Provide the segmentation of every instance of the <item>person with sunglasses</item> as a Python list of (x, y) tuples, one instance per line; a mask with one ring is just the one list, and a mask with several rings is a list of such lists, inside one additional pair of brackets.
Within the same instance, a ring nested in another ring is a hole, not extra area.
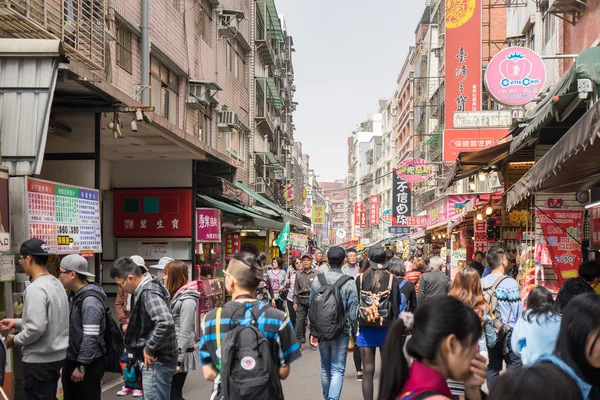
[(23, 371), (25, 396), (26, 400), (55, 400), (60, 371), (64, 364), (69, 343), (69, 305), (67, 295), (60, 281), (48, 272), (47, 265), (50, 247), (43, 241), (37, 238), (32, 238), (22, 244), (20, 250), (20, 263), (24, 271), (32, 280), (23, 293), (24, 303), (22, 318), (16, 319), (7, 318), (0, 321), (0, 331), (7, 332), (16, 328), (19, 332), (15, 334), (9, 334), (6, 343), (8, 348), (15, 346), (22, 348)]

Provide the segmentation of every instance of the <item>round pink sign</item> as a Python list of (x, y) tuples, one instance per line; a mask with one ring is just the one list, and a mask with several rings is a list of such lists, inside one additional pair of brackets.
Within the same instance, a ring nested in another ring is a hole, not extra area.
[(431, 177), (434, 173), (433, 167), (430, 163), (425, 160), (421, 159), (406, 159), (398, 164), (397, 167), (396, 172), (399, 177), (410, 183), (416, 183), (424, 181)]
[(544, 62), (536, 52), (524, 47), (511, 47), (502, 50), (494, 56), (488, 65), (485, 75), (485, 83), (491, 96), (497, 101), (505, 105), (512, 106), (520, 106), (531, 102), (541, 91), (545, 83), (546, 77), (546, 72)]

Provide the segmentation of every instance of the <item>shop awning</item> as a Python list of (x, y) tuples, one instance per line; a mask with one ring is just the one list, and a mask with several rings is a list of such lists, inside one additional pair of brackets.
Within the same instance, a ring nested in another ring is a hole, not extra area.
[(283, 222), (272, 220), (258, 214), (244, 207), (239, 206), (214, 199), (207, 196), (198, 194), (198, 199), (209, 206), (217, 208), (227, 213), (247, 219), (251, 220), (257, 229), (265, 229), (282, 230), (284, 226)]
[(266, 95), (266, 100), (268, 104), (279, 108), (283, 107), (283, 103), (279, 94), (274, 78), (268, 77), (256, 77), (256, 78), (260, 85)]
[(449, 174), (446, 180), (443, 184), (442, 191), (447, 190), (450, 185), (457, 181), (471, 176), (478, 173), (480, 170), (488, 169), (492, 166), (502, 162), (507, 158), (509, 154), (510, 142), (506, 142), (483, 150), (471, 152), (463, 152), (459, 153), (457, 160)]
[[(564, 110), (575, 100), (578, 95), (578, 79), (587, 78), (592, 80), (595, 85), (600, 85), (600, 69), (596, 68), (600, 61), (600, 47), (592, 47), (581, 52), (573, 64), (561, 79), (536, 107), (532, 115), (527, 118), (526, 126), (521, 133), (512, 140), (510, 148), (510, 153), (514, 152), (537, 138), (537, 133), (555, 119), (555, 112)], [(557, 102), (554, 102), (555, 95), (561, 99)]]
[(592, 107), (520, 180), (506, 192), (506, 205), (509, 210), (525, 198), (535, 192), (542, 190), (551, 190), (557, 193), (572, 192), (597, 186), (600, 182), (600, 163), (598, 159), (600, 152), (600, 102), (596, 102)]
[(235, 186), (242, 190), (251, 197), (268, 208), (276, 212), (283, 218), (284, 222), (289, 222), (292, 226), (302, 227), (302, 221), (298, 218), (258, 193), (246, 186), (236, 181)]

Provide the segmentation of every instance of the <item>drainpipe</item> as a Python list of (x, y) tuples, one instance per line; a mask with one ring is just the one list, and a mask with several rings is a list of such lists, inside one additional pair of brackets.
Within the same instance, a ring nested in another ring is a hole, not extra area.
[(249, 60), (249, 92), (249, 123), (251, 131), (249, 137), (249, 143), (248, 160), (247, 164), (249, 171), (249, 186), (254, 189), (254, 185), (256, 182), (256, 175), (254, 165), (255, 141), (256, 130), (255, 117), (255, 62), (256, 12), (256, 1), (250, 1), (250, 44), (251, 48)]
[(141, 91), (142, 99), (142, 103), (146, 106), (150, 105), (149, 97), (150, 79), (150, 51), (149, 28), (150, 0), (142, 0), (141, 28), (141, 53), (142, 93)]

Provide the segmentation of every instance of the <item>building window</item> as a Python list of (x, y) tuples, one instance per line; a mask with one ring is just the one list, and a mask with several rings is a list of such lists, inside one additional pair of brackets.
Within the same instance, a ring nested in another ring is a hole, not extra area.
[(244, 49), (242, 47), (237, 41), (227, 43), (226, 58), (226, 66), (242, 84), (246, 82), (246, 62)]
[(203, 142), (207, 144), (212, 147), (212, 121), (210, 113), (210, 108), (207, 113), (200, 111), (198, 116), (199, 134), (199, 139)]
[(172, 0), (172, 4), (174, 8), (178, 11), (181, 11), (181, 0)]
[(546, 46), (553, 36), (555, 31), (555, 16), (551, 15), (550, 13), (546, 12), (543, 17), (543, 30), (544, 46)]
[(202, 7), (200, 7), (201, 17), (201, 36), (206, 44), (212, 47), (212, 16), (213, 10), (208, 0), (202, 0)]
[(179, 88), (179, 78), (176, 73), (170, 70), (156, 58), (151, 58), (151, 75), (150, 79), (151, 85), (150, 93), (151, 101), (151, 105), (156, 108), (156, 112), (165, 118), (170, 122), (176, 125), (178, 124)]
[(240, 160), (243, 158), (245, 150), (245, 136), (243, 131), (237, 129), (233, 129), (231, 133), (226, 134), (226, 145), (228, 152), (234, 155)]
[(535, 25), (533, 24), (532, 23), (526, 33), (526, 42), (527, 42), (526, 46), (530, 49), (535, 49)]
[(117, 45), (116, 64), (120, 67), (126, 71), (131, 74), (132, 72), (132, 31), (122, 24), (117, 26)]

